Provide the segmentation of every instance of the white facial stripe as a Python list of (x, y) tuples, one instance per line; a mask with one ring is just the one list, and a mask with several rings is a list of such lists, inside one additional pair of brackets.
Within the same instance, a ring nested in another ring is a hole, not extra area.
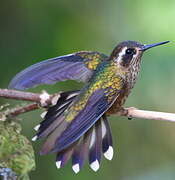
[[(125, 55), (127, 49), (128, 49), (127, 45), (126, 47), (124, 47), (118, 55), (118, 57), (114, 60), (120, 64), (122, 60), (122, 56)], [(137, 53), (133, 55), (132, 59), (131, 64), (135, 64), (135, 63), (137, 59), (138, 54), (139, 56), (139, 51), (137, 48), (136, 52)]]
[(119, 54), (119, 58), (123, 56), (126, 52), (126, 49), (129, 47), (124, 47), (120, 53)]
[(119, 54), (116, 60), (116, 61), (120, 62), (122, 60), (122, 56), (125, 54), (127, 47), (124, 47), (120, 53)]

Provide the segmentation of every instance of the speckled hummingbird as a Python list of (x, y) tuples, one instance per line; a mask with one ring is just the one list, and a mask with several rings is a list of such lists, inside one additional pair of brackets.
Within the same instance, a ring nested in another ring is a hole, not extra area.
[(84, 87), (81, 90), (77, 91), (62, 92), (56, 104), (48, 109), (43, 121), (38, 125), (36, 127), (37, 133), (33, 140), (44, 138), (47, 138), (39, 154), (56, 153), (56, 165), (59, 169), (64, 166), (71, 157), (72, 159), (72, 168), (76, 174), (78, 173), (82, 167), (86, 158), (90, 159), (89, 160), (90, 167), (95, 171), (99, 170), (102, 152), (107, 160), (112, 160), (113, 154), (112, 135), (107, 117), (112, 114), (114, 114), (121, 110), (124, 103), (135, 83), (140, 69), (142, 55), (146, 50), (169, 42), (168, 41), (147, 45), (143, 45), (134, 41), (125, 41), (120, 43), (115, 47), (110, 56), (97, 52), (84, 51), (75, 53), (46, 60), (33, 65), (27, 68), (15, 76), (8, 87), (22, 90), (36, 86), (40, 84), (53, 84), (60, 81), (71, 80), (81, 81), (85, 83)]

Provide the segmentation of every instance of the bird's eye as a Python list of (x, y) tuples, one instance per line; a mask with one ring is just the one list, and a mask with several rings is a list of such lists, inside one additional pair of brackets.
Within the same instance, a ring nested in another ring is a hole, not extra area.
[(136, 50), (132, 48), (128, 48), (127, 50), (126, 48), (126, 54), (128, 55), (132, 55), (136, 54)]

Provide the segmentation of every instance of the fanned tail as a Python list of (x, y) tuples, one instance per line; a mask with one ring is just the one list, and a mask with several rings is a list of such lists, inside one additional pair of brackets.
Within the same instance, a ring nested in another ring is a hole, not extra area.
[(101, 153), (103, 153), (105, 158), (109, 160), (112, 160), (113, 155), (112, 138), (110, 127), (107, 119), (104, 115), (93, 127), (86, 132), (82, 138), (73, 145), (60, 153), (57, 155), (56, 164), (58, 168), (60, 168), (64, 166), (72, 156), (72, 168), (75, 173), (78, 173), (82, 168), (86, 159), (89, 159), (89, 163), (92, 170), (96, 171), (99, 169), (100, 165), (101, 157)]
[[(78, 173), (82, 168), (86, 159), (89, 159), (89, 163), (92, 170), (96, 171), (100, 168), (101, 155), (103, 152), (105, 159), (111, 160), (113, 156), (112, 137), (110, 127), (106, 116), (104, 114), (78, 141), (74, 143), (70, 146), (62, 151), (57, 153), (56, 160), (56, 164), (57, 168), (62, 168), (72, 157), (72, 168), (75, 173)], [(61, 93), (56, 105), (49, 108), (48, 111), (43, 114), (43, 121), (38, 125), (34, 128), (37, 132), (36, 136), (32, 139), (35, 140), (49, 136), (51, 132), (57, 133), (57, 136), (63, 132), (64, 128), (67, 124), (65, 124), (64, 117), (64, 113), (70, 106), (73, 101), (79, 93), (79, 91), (70, 91)], [(48, 144), (46, 146), (50, 147), (53, 145)], [(54, 142), (48, 142), (52, 144)]]

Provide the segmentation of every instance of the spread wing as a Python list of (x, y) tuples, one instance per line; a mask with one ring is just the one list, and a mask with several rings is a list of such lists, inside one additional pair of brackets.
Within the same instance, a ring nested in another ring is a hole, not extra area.
[[(60, 128), (58, 127), (52, 127), (50, 132), (46, 133), (49, 134), (49, 135), (41, 150), (41, 154), (45, 154), (51, 152), (60, 152), (68, 147), (75, 142), (89, 130), (101, 117), (110, 107), (116, 99), (119, 94), (120, 94), (120, 90), (116, 90), (116, 92), (114, 96), (109, 101), (107, 92), (108, 93), (106, 89), (98, 89), (90, 96), (85, 107), (81, 110), (71, 122), (70, 121), (66, 121), (66, 119), (60, 123), (63, 125), (62, 127), (59, 125), (61, 127), (61, 133), (56, 133), (56, 132), (58, 128), (58, 132), (60, 132)], [(57, 125), (56, 121), (60, 121), (58, 120), (55, 121), (55, 126), (58, 126)]]
[(95, 52), (81, 51), (83, 52), (80, 52), (64, 56), (62, 56), (46, 60), (35, 64), (25, 69), (16, 75), (12, 80), (9, 85), (9, 88), (12, 88), (22, 90), (29, 88), (34, 87), (41, 84), (53, 84), (60, 81), (71, 80), (75, 80), (85, 82), (90, 78), (99, 63), (107, 58), (107, 56), (101, 53)]

